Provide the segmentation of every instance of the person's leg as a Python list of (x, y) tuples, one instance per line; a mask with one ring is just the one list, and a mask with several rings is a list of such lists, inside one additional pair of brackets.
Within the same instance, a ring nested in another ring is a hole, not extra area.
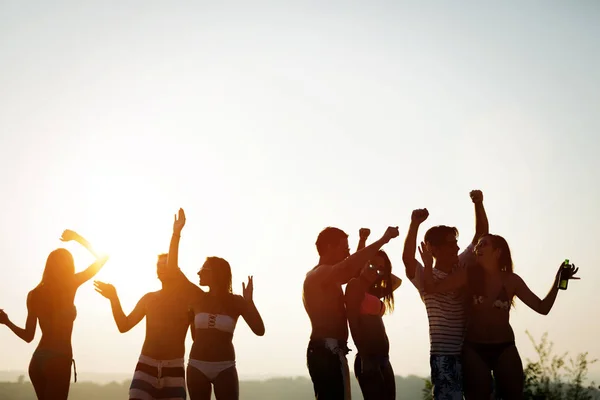
[(46, 383), (46, 379), (43, 373), (42, 369), (44, 361), (40, 357), (36, 357), (35, 352), (29, 364), (29, 376), (35, 391), (37, 399), (44, 400), (44, 392)]
[(384, 381), (383, 387), (384, 387), (382, 400), (395, 400), (396, 396), (396, 392), (395, 377), (393, 369), (391, 363), (388, 361), (382, 370)]
[(309, 346), (307, 353), (307, 364), (313, 385), (315, 395), (315, 399), (324, 400), (345, 400), (349, 398), (349, 392), (347, 388), (349, 381), (347, 378), (348, 370), (347, 363), (344, 365), (341, 361), (341, 357), (324, 347), (314, 346)]
[(505, 348), (499, 356), (494, 367), (494, 375), (497, 385), (498, 395), (505, 400), (520, 400), (524, 398), (524, 376), (521, 358), (515, 345), (513, 344)]
[(191, 400), (210, 400), (211, 398), (212, 386), (210, 380), (200, 371), (196, 368), (188, 364), (187, 371), (187, 386), (189, 395)]
[(239, 382), (237, 370), (235, 365), (220, 372), (214, 381), (214, 388), (215, 396), (216, 400), (239, 400)]
[(46, 360), (43, 367), (43, 372), (46, 382), (43, 392), (43, 399), (62, 400), (67, 400), (70, 386), (72, 361), (69, 357), (63, 356), (56, 356)]
[(462, 365), (463, 363), (463, 376), (464, 396), (466, 400), (489, 400), (492, 392), (492, 386), (491, 369), (485, 359), (484, 355), (480, 354), (475, 347), (465, 343), (463, 346)]
[(430, 359), (431, 375), (431, 380), (433, 387), (433, 398), (436, 400), (462, 400), (463, 396), (462, 373), (462, 365), (460, 356), (450, 355), (431, 355)]
[(384, 376), (379, 364), (374, 360), (370, 362), (370, 367), (364, 369), (364, 367), (369, 365), (369, 360), (365, 360), (357, 353), (354, 366), (355, 372), (364, 400), (383, 400), (384, 396)]

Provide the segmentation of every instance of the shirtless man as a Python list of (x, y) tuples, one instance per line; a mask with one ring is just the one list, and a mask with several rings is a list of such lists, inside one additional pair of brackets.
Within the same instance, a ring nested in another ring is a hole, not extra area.
[(347, 346), (348, 334), (347, 319), (343, 291), (341, 286), (359, 274), (367, 261), (376, 255), (378, 250), (392, 239), (399, 235), (398, 227), (388, 227), (383, 237), (350, 256), (349, 252), (348, 235), (338, 228), (327, 227), (318, 236), (316, 246), (320, 257), (319, 264), (307, 273), (303, 287), (303, 303), (311, 323), (312, 330), (307, 352), (307, 365), (314, 388), (315, 397), (321, 400), (342, 400), (351, 399), (348, 366), (346, 356), (349, 350)]
[[(189, 307), (191, 296), (190, 283), (177, 266), (177, 257), (169, 259), (168, 254), (160, 254), (157, 260), (157, 275), (162, 284), (162, 290), (148, 293), (141, 298), (129, 316), (125, 316), (116, 291), (113, 285), (95, 281), (96, 291), (110, 300), (113, 316), (120, 332), (124, 333), (131, 330), (146, 316), (146, 336), (130, 387), (129, 400), (166, 399), (186, 399), (184, 358), (185, 352), (185, 337), (191, 322), (189, 312)], [(175, 217), (171, 247), (178, 246), (180, 233), (185, 223), (185, 216), (180, 209), (179, 217)]]

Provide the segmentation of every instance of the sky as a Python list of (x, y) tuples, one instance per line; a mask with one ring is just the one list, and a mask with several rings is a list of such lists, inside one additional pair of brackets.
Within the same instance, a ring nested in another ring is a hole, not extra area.
[[(429, 344), (426, 311), (415, 288), (406, 280), (400, 256), (412, 209), (427, 207), (431, 215), (419, 231), (419, 241), (428, 227), (442, 223), (458, 227), (462, 249), (474, 234), (474, 214), (468, 191), (481, 188), (492, 231), (509, 240), (516, 271), (540, 298), (548, 292), (560, 263), (567, 257), (580, 269), (580, 279), (561, 292), (549, 316), (540, 316), (518, 301), (510, 317), (523, 362), (535, 355), (525, 330), (537, 338), (547, 331), (558, 353), (587, 352), (600, 359), (600, 321), (597, 310), (600, 257), (596, 248), (600, 218), (600, 135), (600, 3), (593, 1), (420, 2), (414, 1), (327, 2), (95, 2), (0, 1), (0, 229), (0, 305), (17, 325), (25, 325), (27, 294), (40, 280), (48, 252), (63, 246), (73, 252), (79, 271), (93, 260), (76, 244), (58, 241), (63, 229), (74, 229), (112, 257), (96, 278), (115, 285), (127, 313), (143, 294), (161, 288), (155, 271), (156, 255), (168, 249), (174, 213), (182, 206), (188, 215), (180, 246), (180, 267), (192, 281), (207, 255), (223, 256), (232, 266), (234, 291), (240, 294), (247, 275), (254, 275), (254, 300), (266, 323), (266, 336), (257, 338), (241, 320), (233, 336), (240, 378), (307, 374), (305, 354), (311, 327), (300, 300), (304, 275), (319, 262), (314, 242), (324, 226), (337, 226), (348, 232), (354, 248), (360, 227), (370, 227), (374, 241), (390, 226), (399, 226), (402, 235), (385, 246), (396, 272), (405, 281), (395, 294), (396, 310), (384, 319), (391, 346), (390, 359), (397, 375), (429, 375)], [(125, 335), (118, 332), (107, 301), (87, 282), (75, 297), (78, 313), (72, 340), (78, 371), (132, 373), (144, 341), (144, 322)], [(41, 333), (28, 345), (4, 328), (0, 330), (0, 370), (26, 370)], [(590, 373), (600, 378), (600, 364), (593, 364)]]

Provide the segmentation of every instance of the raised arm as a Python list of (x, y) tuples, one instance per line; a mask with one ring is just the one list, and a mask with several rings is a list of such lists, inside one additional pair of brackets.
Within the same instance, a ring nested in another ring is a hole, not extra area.
[(356, 276), (368, 261), (375, 256), (378, 250), (392, 239), (398, 236), (398, 227), (388, 227), (383, 236), (378, 240), (351, 255), (339, 263), (332, 266), (323, 266), (313, 271), (314, 278), (322, 282), (335, 282), (341, 284), (345, 284), (351, 279)]
[(265, 327), (262, 318), (253, 301), (253, 277), (249, 275), (247, 286), (242, 282), (243, 290), (243, 297), (241, 300), (241, 315), (254, 333), (259, 336), (263, 336), (265, 333)]
[(177, 215), (174, 216), (173, 231), (169, 247), (167, 266), (169, 270), (175, 271), (179, 283), (186, 286), (186, 288), (196, 292), (205, 292), (200, 288), (191, 282), (178, 266), (178, 254), (181, 232), (186, 222), (184, 210), (180, 208)]
[[(560, 279), (560, 273), (562, 269), (562, 265), (561, 265), (556, 275), (551, 288), (546, 297), (542, 300), (530, 290), (521, 277), (516, 274), (511, 275), (515, 281), (515, 295), (529, 307), (540, 314), (547, 315), (552, 308), (557, 296), (559, 290), (558, 287), (558, 283)], [(574, 276), (578, 270), (574, 265), (570, 266), (566, 274), (567, 279), (580, 279)]]
[(408, 279), (413, 279), (415, 276), (415, 272), (417, 261), (415, 257), (417, 244), (416, 246), (418, 229), (421, 223), (425, 221), (429, 214), (427, 209), (417, 209), (412, 212), (410, 226), (405, 240), (402, 259), (405, 266), (406, 275)]
[(33, 306), (32, 293), (30, 292), (27, 298), (27, 305), (28, 313), (26, 321), (26, 325), (24, 329), (17, 326), (9, 319), (7, 314), (0, 308), (0, 324), (6, 325), (13, 333), (26, 342), (29, 343), (34, 339), (37, 323), (37, 316), (34, 311)]
[(359, 240), (357, 248), (357, 252), (365, 248), (366, 246), (366, 242), (370, 234), (370, 229), (366, 228), (361, 228), (359, 231)]
[(132, 312), (127, 317), (124, 313), (117, 294), (116, 290), (113, 285), (105, 283), (99, 281), (95, 281), (94, 284), (96, 291), (106, 298), (110, 300), (113, 317), (120, 333), (124, 333), (130, 330), (138, 324), (146, 315), (146, 307), (150, 294), (146, 294), (140, 299)]
[(108, 260), (108, 256), (99, 254), (88, 241), (76, 232), (71, 230), (65, 230), (61, 236), (60, 240), (64, 242), (72, 241), (76, 241), (88, 250), (96, 259), (96, 261), (83, 271), (75, 274), (75, 285), (78, 287), (92, 278), (96, 275)]
[(489, 225), (487, 215), (483, 203), (483, 193), (479, 190), (474, 190), (470, 192), (471, 201), (473, 201), (475, 210), (475, 233), (472, 242), (473, 245), (476, 245), (479, 239), (484, 235), (489, 234)]

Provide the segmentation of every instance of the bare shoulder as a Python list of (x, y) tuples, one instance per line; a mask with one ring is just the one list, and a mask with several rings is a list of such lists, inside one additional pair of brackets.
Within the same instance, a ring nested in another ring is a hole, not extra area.
[(323, 264), (316, 266), (306, 274), (305, 280), (304, 282), (304, 286), (317, 284), (321, 282), (324, 276), (331, 270), (332, 266), (330, 265)]

